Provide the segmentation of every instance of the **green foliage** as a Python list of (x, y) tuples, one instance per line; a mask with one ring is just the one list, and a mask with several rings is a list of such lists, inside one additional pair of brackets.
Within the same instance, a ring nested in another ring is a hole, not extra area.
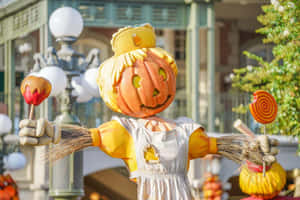
[[(259, 66), (248, 66), (244, 68), (234, 70), (233, 87), (234, 87), (246, 92), (253, 92), (259, 89), (265, 90), (271, 93), (275, 98), (278, 104), (278, 110), (277, 119), (271, 124), (267, 126), (269, 133), (275, 134), (300, 136), (300, 33), (300, 0), (271, 0), (271, 4), (262, 7), (264, 14), (258, 17), (258, 21), (264, 26), (256, 31), (266, 37), (263, 40), (264, 43), (271, 43), (275, 45), (272, 51), (274, 57), (271, 62), (265, 62), (262, 58), (245, 51), (244, 53), (247, 57), (256, 60)], [(244, 112), (247, 105), (243, 107), (236, 108), (235, 111), (240, 112)]]

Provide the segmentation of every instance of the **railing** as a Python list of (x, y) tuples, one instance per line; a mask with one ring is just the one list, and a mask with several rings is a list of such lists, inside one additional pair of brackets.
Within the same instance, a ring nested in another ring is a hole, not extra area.
[[(225, 93), (221, 94), (217, 94), (215, 98), (216, 100), (216, 109), (215, 132), (226, 133), (237, 132), (232, 127), (233, 122), (237, 119), (240, 119), (249, 126), (255, 129), (255, 124), (249, 113), (245, 114), (239, 114), (232, 112), (232, 108), (240, 105), (241, 104), (248, 104), (250, 101), (249, 95), (238, 93), (230, 94), (232, 93)], [(113, 115), (121, 115), (112, 111), (105, 105), (101, 98), (95, 98), (86, 103), (76, 103), (74, 107), (74, 112), (79, 118), (82, 124), (87, 127), (96, 127), (106, 121), (109, 121)], [(174, 119), (181, 116), (187, 116), (186, 108), (187, 106), (187, 97), (184, 90), (178, 92), (172, 104), (163, 112), (158, 115), (170, 119)], [(15, 100), (15, 114), (14, 118), (15, 132), (17, 132), (19, 120), (27, 117), (28, 113), (28, 107), (24, 101), (22, 96), (19, 91), (16, 91)], [(200, 95), (200, 124), (207, 128), (207, 95)], [(59, 114), (60, 107), (59, 102), (54, 99), (50, 108), (53, 118)], [(0, 93), (0, 103), (4, 104), (6, 98), (4, 93)], [(36, 116), (38, 117), (39, 109), (35, 109)]]
[[(216, 113), (215, 128), (215, 132), (225, 133), (229, 133), (236, 132), (233, 128), (233, 123), (236, 119), (240, 119), (246, 124), (250, 127), (255, 128), (255, 124), (249, 113), (245, 114), (240, 114), (232, 112), (232, 108), (239, 106), (241, 104), (247, 104), (251, 101), (249, 95), (245, 94), (236, 93), (234, 94), (224, 93), (222, 94), (216, 94)], [(106, 121), (110, 120), (113, 115), (121, 115), (112, 111), (108, 108), (100, 98), (91, 101), (87, 103), (75, 104), (75, 113), (80, 119), (83, 124), (88, 127), (96, 127), (102, 123)], [(165, 118), (174, 119), (181, 116), (187, 116), (187, 103), (186, 96), (184, 91), (178, 91), (176, 96), (173, 102), (166, 110), (159, 114), (161, 116)], [(200, 123), (205, 127), (207, 127), (207, 95), (200, 95)]]

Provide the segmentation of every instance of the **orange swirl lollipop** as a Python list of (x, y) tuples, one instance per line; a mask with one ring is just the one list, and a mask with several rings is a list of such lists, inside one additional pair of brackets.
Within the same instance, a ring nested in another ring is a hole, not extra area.
[(267, 124), (272, 122), (275, 120), (277, 113), (277, 104), (274, 98), (271, 94), (267, 92), (262, 90), (257, 90), (259, 91), (254, 92), (254, 101), (249, 105), (250, 109), (252, 115), (256, 121), (263, 124)]

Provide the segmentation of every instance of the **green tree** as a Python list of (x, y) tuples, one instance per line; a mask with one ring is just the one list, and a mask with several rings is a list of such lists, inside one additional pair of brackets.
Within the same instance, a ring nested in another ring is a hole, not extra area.
[[(278, 104), (278, 112), (276, 120), (271, 124), (267, 125), (268, 133), (286, 135), (291, 135), (300, 137), (300, 34), (300, 24), (299, 20), (300, 16), (300, 0), (271, 0), (271, 4), (262, 6), (264, 14), (258, 17), (258, 21), (264, 26), (256, 31), (259, 33), (265, 36), (263, 40), (264, 43), (272, 43), (274, 46), (272, 50), (273, 55), (273, 59), (270, 63), (265, 61), (260, 57), (245, 51), (244, 53), (248, 58), (256, 60), (259, 66), (254, 66), (237, 69), (234, 70), (233, 87), (249, 93), (261, 89), (270, 92), (275, 98)], [(234, 109), (237, 112), (244, 112), (248, 109), (247, 104)]]

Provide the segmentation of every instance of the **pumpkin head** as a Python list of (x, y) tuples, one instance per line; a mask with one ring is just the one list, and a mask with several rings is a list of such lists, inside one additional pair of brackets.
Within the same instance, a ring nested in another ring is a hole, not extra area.
[(265, 177), (262, 172), (257, 172), (256, 167), (254, 170), (253, 166), (248, 167), (247, 165), (242, 166), (242, 167), (239, 179), (240, 187), (242, 191), (254, 197), (260, 198), (263, 199), (271, 199), (276, 196), (277, 196), (284, 186), (286, 182), (286, 173), (279, 163), (274, 163), (265, 173)]
[[(177, 67), (173, 58), (165, 51), (159, 48), (152, 47), (155, 43), (155, 36), (151, 26), (147, 25), (142, 27), (132, 28), (130, 27), (121, 29), (114, 37), (112, 41), (113, 45), (113, 49), (117, 49), (115, 56), (107, 60), (100, 66), (97, 81), (100, 89), (100, 93), (105, 103), (113, 110), (134, 117), (146, 117), (154, 115), (166, 109), (174, 99), (176, 90), (176, 81)], [(128, 48), (123, 48), (124, 44)]]

